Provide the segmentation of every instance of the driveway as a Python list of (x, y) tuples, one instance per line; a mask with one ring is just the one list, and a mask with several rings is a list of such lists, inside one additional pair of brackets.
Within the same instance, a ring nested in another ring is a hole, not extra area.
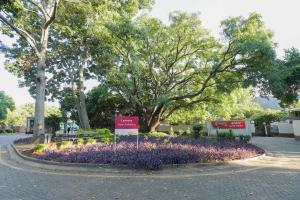
[(250, 161), (240, 161), (225, 165), (203, 166), (169, 169), (153, 173), (120, 171), (116, 170), (107, 171), (100, 169), (96, 172), (85, 172), (79, 169), (71, 171), (60, 167), (55, 167), (51, 169), (41, 165), (35, 165), (16, 159), (15, 155), (9, 153), (10, 149), (6, 147), (13, 139), (21, 136), (0, 136), (1, 151), (0, 158), (0, 200), (7, 200), (90, 200), (94, 199), (105, 200), (115, 199), (126, 200), (161, 200), (168, 199), (179, 200), (192, 199), (199, 200), (203, 199), (216, 200), (230, 199), (239, 200), (249, 199), (258, 200), (276, 199), (294, 200), (298, 200), (300, 195), (300, 164), (296, 162), (300, 158), (299, 151), (300, 143), (291, 139), (281, 138), (254, 138), (252, 142), (264, 148), (271, 153), (263, 158)]

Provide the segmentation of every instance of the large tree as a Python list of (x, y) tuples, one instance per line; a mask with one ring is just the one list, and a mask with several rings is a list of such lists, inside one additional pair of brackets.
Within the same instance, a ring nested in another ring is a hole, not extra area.
[[(56, 99), (63, 100), (65, 91), (71, 90), (76, 104), (76, 108), (81, 127), (88, 130), (90, 126), (85, 104), (85, 79), (90, 78), (90, 74), (89, 68), (99, 59), (104, 56), (105, 52), (102, 47), (109, 38), (108, 33), (104, 25), (109, 22), (120, 20), (122, 18), (132, 18), (142, 9), (150, 8), (154, 0), (132, 0), (124, 1), (118, 0), (108, 1), (104, 0), (100, 1), (94, 1), (62, 1), (59, 7), (56, 18), (56, 22), (52, 27), (51, 38), (48, 47), (50, 50), (48, 53), (46, 62), (47, 68), (45, 69), (47, 74), (46, 91), (46, 96), (51, 100)], [(31, 94), (35, 94), (36, 87), (35, 82), (35, 78), (36, 68), (30, 67), (38, 65), (37, 60), (31, 59), (31, 52), (21, 47), (7, 52), (7, 55), (12, 61), (8, 67), (12, 71), (16, 72), (21, 78), (21, 85), (29, 87)], [(19, 68), (25, 69), (20, 72)]]
[(108, 26), (114, 38), (112, 45), (113, 53), (112, 59), (114, 64), (107, 77), (107, 82), (111, 87), (115, 91), (134, 107), (143, 124), (143, 130), (154, 131), (161, 121), (166, 119), (179, 109), (188, 108), (195, 104), (214, 101), (217, 93), (229, 91), (236, 87), (253, 85), (260, 86), (267, 90), (268, 82), (263, 79), (275, 65), (273, 63), (276, 57), (272, 40), (272, 33), (266, 29), (259, 15), (254, 13), (247, 18), (230, 18), (222, 22), (223, 34), (222, 41), (217, 42), (202, 26), (197, 14), (176, 13), (170, 14), (170, 24), (166, 25), (156, 19), (143, 16), (133, 22), (126, 20), (121, 23)]
[(34, 132), (36, 137), (45, 132), (44, 122), (45, 114), (45, 94), (46, 78), (45, 71), (47, 67), (46, 63), (48, 46), (48, 42), (50, 34), (50, 28), (56, 18), (57, 12), (59, 6), (60, 0), (11, 0), (13, 1), (5, 0), (0, 0), (0, 24), (2, 33), (16, 38), (13, 46), (17, 51), (21, 45), (26, 50), (27, 54), (25, 59), (20, 60), (20, 62), (31, 59), (36, 61), (36, 65), (29, 67), (34, 67), (35, 73), (35, 84), (36, 88), (35, 93), (35, 127)]

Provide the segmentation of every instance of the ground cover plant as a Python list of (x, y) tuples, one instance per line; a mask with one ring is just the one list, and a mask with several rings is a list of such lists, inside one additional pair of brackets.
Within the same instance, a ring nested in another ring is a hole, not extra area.
[(262, 150), (253, 145), (237, 141), (229, 141), (222, 138), (210, 140), (204, 138), (194, 139), (187, 137), (140, 137), (139, 149), (136, 148), (136, 136), (128, 136), (118, 138), (118, 142), (116, 148), (116, 154), (114, 151), (114, 143), (101, 143), (82, 145), (74, 145), (69, 148), (59, 149), (53, 148), (45, 150), (41, 155), (36, 155), (39, 159), (56, 161), (60, 162), (83, 163), (109, 164), (115, 166), (126, 165), (133, 168), (137, 168), (153, 170), (161, 169), (163, 165), (174, 164), (181, 164), (203, 162), (222, 162), (230, 160), (247, 158), (255, 156), (262, 153)]

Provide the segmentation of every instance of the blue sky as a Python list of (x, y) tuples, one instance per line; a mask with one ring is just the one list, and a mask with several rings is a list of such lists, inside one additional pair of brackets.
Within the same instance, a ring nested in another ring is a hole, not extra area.
[[(296, 0), (219, 0), (156, 0), (156, 3), (153, 8), (151, 14), (156, 17), (160, 18), (164, 22), (168, 22), (169, 13), (173, 11), (200, 12), (200, 17), (205, 27), (210, 30), (211, 33), (217, 37), (220, 31), (219, 26), (222, 20), (230, 16), (246, 16), (251, 12), (255, 11), (261, 14), (268, 28), (274, 31), (275, 35), (275, 41), (279, 44), (277, 52), (280, 57), (283, 53), (283, 49), (288, 48), (293, 46), (300, 49), (300, 28), (298, 28), (298, 21), (300, 18), (299, 6), (300, 8), (300, 1)], [(30, 102), (34, 102), (28, 93), (26, 88), (18, 88), (18, 83), (16, 78), (5, 70), (3, 64), (4, 58), (0, 53), (0, 90), (4, 90), (9, 95), (13, 97), (17, 105), (19, 105)], [(0, 35), (0, 40), (6, 42), (8, 39)], [(96, 83), (90, 82), (86, 85), (90, 88)]]

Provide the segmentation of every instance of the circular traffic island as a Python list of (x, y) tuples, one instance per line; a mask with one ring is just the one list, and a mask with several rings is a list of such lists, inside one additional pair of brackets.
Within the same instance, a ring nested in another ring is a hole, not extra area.
[(128, 136), (119, 138), (116, 144), (113, 142), (109, 142), (105, 143), (101, 142), (95, 143), (95, 141), (85, 144), (81, 143), (77, 144), (73, 144), (72, 142), (65, 142), (58, 145), (54, 144), (47, 146), (37, 146), (31, 151), (31, 156), (41, 160), (52, 161), (62, 163), (74, 163), (108, 165), (120, 167), (127, 167), (136, 169), (157, 170), (161, 169), (165, 166), (186, 164), (193, 163), (220, 163), (229, 161), (254, 157), (263, 154), (263, 150), (251, 144), (234, 140), (227, 140), (219, 138), (206, 138), (194, 139), (187, 137), (140, 137), (138, 147), (135, 136)]

